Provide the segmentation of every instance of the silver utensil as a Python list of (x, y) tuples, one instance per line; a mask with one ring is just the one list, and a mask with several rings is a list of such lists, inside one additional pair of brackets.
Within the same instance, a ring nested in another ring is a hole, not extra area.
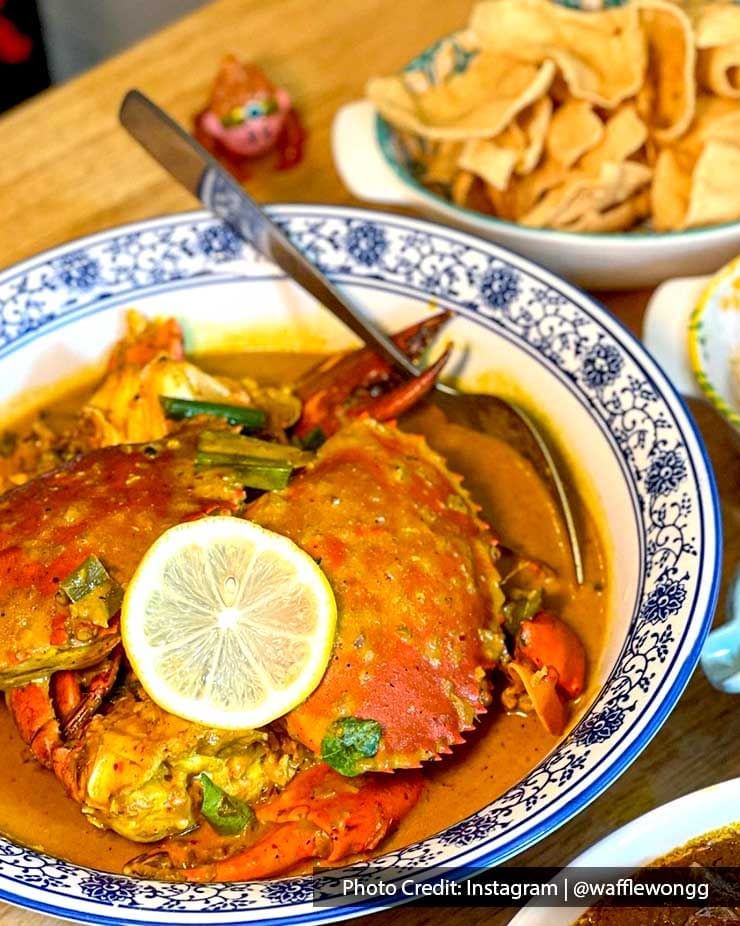
[[(417, 377), (421, 372), (398, 348), (393, 341), (366, 319), (348, 296), (341, 294), (332, 284), (297, 248), (236, 181), (197, 141), (150, 99), (137, 90), (130, 90), (123, 99), (119, 114), (120, 123), (173, 177), (260, 253), (278, 266), (292, 279), (334, 314), (367, 345), (391, 363), (406, 377)], [(565, 482), (548, 443), (539, 426), (519, 407), (494, 396), (463, 393), (439, 383), (434, 391), (433, 400), (451, 420), (509, 440), (529, 459), (548, 482), (561, 510), (569, 543), (576, 581), (583, 584), (583, 565), (577, 528)]]

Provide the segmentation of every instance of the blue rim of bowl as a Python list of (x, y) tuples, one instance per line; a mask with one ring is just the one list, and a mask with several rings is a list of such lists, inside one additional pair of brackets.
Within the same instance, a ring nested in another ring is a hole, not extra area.
[[(275, 216), (309, 212), (327, 217), (333, 213), (342, 219), (363, 218), (420, 225), (430, 234), (450, 234), (459, 239), (468, 239), (471, 245), (497, 249), (504, 254), (538, 269), (550, 283), (568, 291), (607, 327), (613, 326), (621, 335), (625, 346), (640, 363), (655, 385), (656, 373), (661, 394), (682, 414), (687, 432), (692, 436), (704, 468), (714, 528), (713, 540), (715, 553), (712, 575), (706, 582), (707, 604), (694, 644), (685, 656), (672, 684), (660, 697), (660, 702), (649, 722), (620, 758), (565, 805), (531, 831), (514, 838), (506, 846), (481, 855), (472, 863), (461, 866), (460, 878), (469, 870), (500, 864), (526, 849), (545, 835), (550, 835), (599, 797), (638, 757), (658, 732), (678, 701), (698, 663), (718, 600), (722, 557), (722, 524), (718, 490), (711, 463), (702, 437), (688, 407), (662, 368), (625, 324), (582, 288), (560, 277), (531, 258), (525, 258), (504, 246), (471, 232), (448, 228), (431, 221), (368, 208), (292, 203), (271, 206), (268, 211)], [(8, 272), (17, 272), (52, 259), (85, 243), (92, 243), (117, 234), (144, 230), (165, 220), (175, 223), (213, 217), (204, 209), (136, 221), (77, 238), (0, 271), (0, 281)], [(82, 911), (15, 894), (0, 888), (0, 899), (24, 908), (86, 923), (150, 925), (158, 921), (128, 916), (113, 917), (103, 913)], [(411, 897), (391, 902), (382, 898), (368, 903), (320, 910), (283, 917), (269, 917), (261, 921), (278, 926), (352, 918), (408, 903)], [(443, 875), (414, 877), (418, 883), (436, 883)], [(192, 917), (208, 915), (182, 912), (181, 922), (198, 922)], [(88, 869), (105, 876), (120, 877), (105, 871)], [(225, 923), (244, 922), (248, 920), (224, 919)], [(697, 485), (703, 483), (697, 471)]]

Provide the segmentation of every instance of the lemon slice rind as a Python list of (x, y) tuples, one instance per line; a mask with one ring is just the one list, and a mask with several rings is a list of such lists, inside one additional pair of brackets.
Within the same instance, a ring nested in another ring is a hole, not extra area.
[(336, 604), (329, 581), (314, 560), (289, 539), (246, 520), (233, 517), (207, 517), (168, 529), (149, 549), (128, 586), (121, 609), (121, 631), (124, 648), (136, 676), (151, 699), (169, 713), (206, 726), (227, 729), (254, 729), (272, 722), (303, 702), (320, 683), (331, 655), (336, 623)]

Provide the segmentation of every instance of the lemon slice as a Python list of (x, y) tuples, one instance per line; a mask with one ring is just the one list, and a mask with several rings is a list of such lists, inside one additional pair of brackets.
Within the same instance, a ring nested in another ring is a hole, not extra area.
[(336, 603), (328, 580), (313, 559), (290, 540), (243, 519), (232, 517), (207, 517), (168, 529), (149, 549), (128, 586), (121, 609), (122, 640), (132, 668), (151, 699), (168, 712), (191, 721), (218, 728), (253, 729), (273, 721), (304, 701), (320, 682), (330, 657), (336, 624)]

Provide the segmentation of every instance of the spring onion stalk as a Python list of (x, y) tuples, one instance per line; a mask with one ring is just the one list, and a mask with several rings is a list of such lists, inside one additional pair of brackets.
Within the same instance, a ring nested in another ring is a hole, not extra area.
[(314, 456), (295, 447), (268, 442), (223, 430), (219, 431), (205, 431), (200, 435), (196, 463), (199, 467), (218, 467), (228, 470), (230, 475), (246, 487), (265, 490), (278, 490), (286, 486), (294, 469), (305, 466)]
[(309, 432), (307, 436), (303, 439), (302, 444), (303, 448), (307, 451), (315, 451), (319, 449), (326, 440), (326, 436), (321, 428), (317, 426)]
[(261, 409), (250, 407), (164, 396), (160, 396), (160, 401), (166, 416), (171, 419), (180, 420), (201, 415), (222, 418), (230, 424), (254, 429), (258, 429), (264, 426), (266, 422), (266, 413)]
[(313, 459), (314, 455), (291, 445), (279, 444), (235, 433), (225, 430), (214, 431), (204, 431), (199, 438), (198, 450), (204, 453), (238, 458), (249, 457), (280, 462), (296, 467), (305, 465)]
[(287, 485), (294, 467), (289, 463), (252, 457), (240, 457), (218, 454), (213, 454), (198, 452), (196, 459), (197, 465), (203, 467), (217, 467), (228, 469), (231, 475), (239, 482), (246, 487), (265, 490), (282, 489)]

